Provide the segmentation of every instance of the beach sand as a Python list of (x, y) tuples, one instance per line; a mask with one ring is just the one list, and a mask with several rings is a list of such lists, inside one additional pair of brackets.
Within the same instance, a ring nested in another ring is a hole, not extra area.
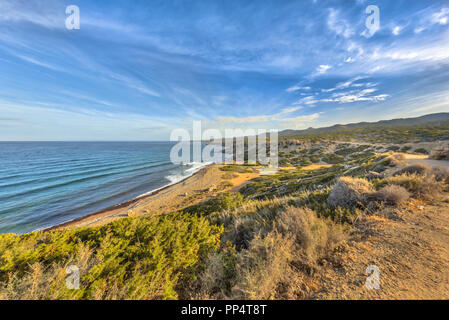
[(75, 219), (65, 223), (51, 227), (45, 230), (78, 227), (99, 226), (120, 218), (127, 217), (140, 217), (150, 215), (155, 215), (173, 212), (179, 210), (207, 199), (219, 193), (229, 191), (238, 191), (249, 180), (257, 177), (259, 173), (236, 173), (232, 172), (232, 176), (220, 170), (221, 165), (213, 164), (202, 169), (190, 177), (173, 185), (161, 189), (148, 196), (132, 200), (80, 218)]

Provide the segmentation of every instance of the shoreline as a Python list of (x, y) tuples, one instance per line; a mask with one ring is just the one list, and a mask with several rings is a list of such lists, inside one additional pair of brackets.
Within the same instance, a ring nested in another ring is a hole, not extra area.
[(140, 201), (146, 200), (151, 197), (155, 196), (161, 192), (177, 185), (184, 182), (189, 179), (198, 174), (203, 170), (210, 166), (215, 164), (208, 164), (203, 167), (191, 175), (185, 177), (185, 178), (173, 183), (168, 184), (164, 186), (145, 193), (141, 195), (131, 199), (105, 208), (64, 222), (56, 224), (52, 226), (36, 230), (30, 232), (35, 232), (44, 231), (44, 232), (58, 229), (74, 225), (85, 220), (87, 220), (106, 213), (111, 213), (114, 211), (122, 209), (129, 208)]
[(74, 219), (32, 232), (49, 231), (74, 227), (91, 227), (103, 225), (120, 218), (127, 217), (139, 217), (162, 214), (170, 212), (174, 212), (204, 200), (220, 192), (233, 191), (237, 190), (249, 180), (259, 175), (258, 173), (251, 173), (239, 174), (235, 177), (231, 179), (222, 177), (226, 172), (220, 171), (221, 164), (212, 163), (206, 165), (191, 175), (175, 183), (167, 185), (156, 190), (150, 194), (141, 196), (88, 214)]

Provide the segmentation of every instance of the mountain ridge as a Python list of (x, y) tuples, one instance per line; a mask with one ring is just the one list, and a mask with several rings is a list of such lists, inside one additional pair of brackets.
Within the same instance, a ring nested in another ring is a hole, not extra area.
[(278, 132), (282, 136), (294, 136), (313, 133), (328, 132), (341, 129), (349, 129), (365, 127), (386, 126), (404, 126), (413, 125), (434, 124), (439, 125), (437, 124), (447, 123), (449, 120), (449, 112), (443, 112), (437, 113), (429, 114), (417, 117), (409, 118), (397, 118), (389, 120), (382, 120), (375, 122), (370, 122), (364, 121), (355, 123), (341, 124), (337, 124), (330, 126), (326, 127), (314, 128), (312, 127), (305, 129), (300, 130), (288, 129)]

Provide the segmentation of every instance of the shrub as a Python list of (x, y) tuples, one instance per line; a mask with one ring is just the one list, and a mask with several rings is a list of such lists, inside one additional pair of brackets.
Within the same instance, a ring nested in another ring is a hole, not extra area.
[(326, 155), (322, 157), (322, 160), (327, 163), (330, 164), (337, 164), (343, 162), (344, 162), (344, 157), (338, 156), (340, 155), (332, 154), (326, 154)]
[(386, 150), (392, 151), (396, 151), (395, 152), (399, 150), (400, 148), (400, 146), (395, 146), (394, 145), (387, 147)]
[(387, 178), (388, 183), (401, 186), (411, 193), (414, 197), (426, 200), (438, 200), (441, 194), (442, 190), (442, 184), (436, 181), (433, 176), (422, 176), (414, 174), (403, 174)]
[[(187, 214), (175, 213), (167, 215), (141, 219), (137, 218), (124, 218), (100, 227), (30, 233), (19, 236), (8, 234), (0, 235), (0, 296), (6, 299), (169, 299), (178, 297), (175, 288), (191, 283), (208, 253), (218, 246), (223, 228), (211, 225), (205, 219)], [(66, 267), (73, 264), (80, 268), (80, 290), (70, 290), (65, 287)]]
[(443, 149), (445, 148), (440, 148), (442, 149), (437, 149), (432, 151), (431, 154), (430, 158), (437, 160), (449, 160), (449, 148)]
[(430, 171), (430, 167), (427, 164), (423, 163), (416, 163), (418, 164), (413, 164), (406, 167), (400, 170), (396, 171), (393, 175), (393, 176), (405, 174), (415, 174), (422, 175), (426, 174)]
[(388, 156), (380, 161), (378, 164), (379, 165), (387, 166), (392, 167), (396, 167), (405, 157), (402, 155), (398, 155), (400, 154), (392, 156), (393, 155)]
[(335, 245), (345, 238), (341, 227), (328, 220), (318, 218), (315, 212), (306, 208), (298, 208), (290, 206), (286, 208), (286, 210), (281, 212), (276, 219), (276, 230), (285, 236), (293, 236), (300, 254), (304, 262), (314, 264), (334, 249)]
[(374, 172), (379, 173), (380, 173), (386, 170), (386, 167), (384, 165), (380, 164), (376, 165), (373, 169)]
[(246, 173), (252, 173), (254, 172), (252, 168), (248, 166), (236, 165), (227, 165), (220, 168), (221, 171), (229, 172)]
[(329, 195), (328, 200), (328, 204), (332, 207), (342, 206), (343, 207), (355, 207), (363, 203), (365, 195), (374, 191), (371, 183), (364, 179), (358, 178), (344, 177), (340, 177), (337, 181), (333, 187)]
[(223, 179), (227, 180), (231, 179), (236, 178), (239, 176), (237, 173), (231, 172), (227, 172), (223, 174), (222, 177)]
[(280, 234), (275, 232), (271, 232), (264, 237), (258, 236), (252, 240), (250, 247), (239, 255), (236, 266), (234, 284), (231, 290), (231, 299), (274, 299), (278, 298), (278, 288), (281, 283), (292, 283), (294, 272), (290, 264), (293, 253), (293, 243), (292, 239), (285, 238)]
[(415, 153), (428, 154), (428, 151), (424, 148), (418, 148), (414, 150)]
[(369, 171), (365, 176), (365, 178), (369, 180), (378, 179), (382, 179), (383, 177), (383, 175), (377, 172), (373, 171)]
[(213, 213), (236, 208), (241, 206), (246, 202), (243, 198), (242, 194), (235, 192), (224, 192), (226, 193), (221, 193), (214, 197), (195, 205), (189, 207), (183, 210), (186, 212), (195, 214), (207, 216)]
[(401, 186), (395, 185), (388, 185), (375, 192), (367, 195), (367, 201), (372, 201), (384, 203), (390, 205), (397, 205), (407, 200), (410, 196), (407, 190)]
[(275, 217), (273, 229), (264, 236), (260, 233), (250, 242), (249, 247), (239, 254), (236, 265), (234, 285), (231, 292), (231, 298), (244, 299), (281, 299), (304, 298), (305, 290), (301, 287), (303, 275), (309, 273), (316, 267), (321, 259), (328, 257), (338, 244), (345, 239), (346, 235), (341, 227), (328, 220), (318, 218), (315, 212), (307, 209), (288, 206)]
[(408, 145), (404, 146), (400, 149), (401, 152), (405, 152), (409, 151), (412, 147)]
[(433, 167), (431, 173), (433, 175), (436, 181), (441, 182), (448, 184), (449, 184), (449, 168), (437, 167)]

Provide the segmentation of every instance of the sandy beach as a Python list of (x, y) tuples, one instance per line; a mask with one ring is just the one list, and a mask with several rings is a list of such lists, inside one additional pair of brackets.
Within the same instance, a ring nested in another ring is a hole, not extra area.
[(221, 192), (232, 191), (237, 191), (249, 180), (258, 176), (259, 172), (249, 173), (224, 172), (220, 170), (221, 165), (213, 164), (203, 168), (193, 175), (177, 183), (163, 188), (147, 196), (131, 200), (79, 218), (45, 229), (50, 230), (66, 228), (96, 226), (103, 225), (114, 220), (126, 217), (139, 217), (149, 215), (155, 215), (167, 213), (179, 210), (207, 199), (212, 196)]

